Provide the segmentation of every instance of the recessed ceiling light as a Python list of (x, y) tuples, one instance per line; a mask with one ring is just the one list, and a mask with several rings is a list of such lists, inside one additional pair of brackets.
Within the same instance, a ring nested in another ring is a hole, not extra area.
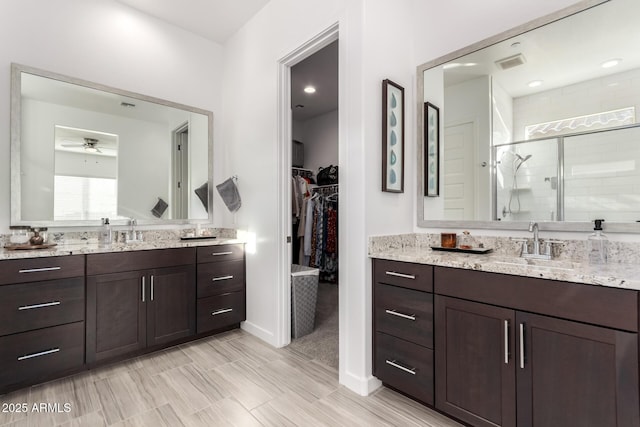
[(613, 59), (611, 59), (604, 62), (601, 65), (602, 68), (610, 68), (618, 65), (622, 60), (617, 58)]
[(477, 65), (477, 63), (466, 63), (462, 65), (465, 67), (472, 67)]
[(536, 80), (529, 82), (528, 85), (531, 88), (533, 88), (541, 86), (543, 82), (542, 80)]
[(312, 86), (307, 86), (304, 88), (304, 92), (310, 94), (314, 93), (316, 92), (316, 88)]

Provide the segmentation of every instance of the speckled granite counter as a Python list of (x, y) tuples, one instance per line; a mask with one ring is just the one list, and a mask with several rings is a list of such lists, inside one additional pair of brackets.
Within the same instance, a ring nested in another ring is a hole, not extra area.
[(526, 259), (515, 256), (516, 251), (508, 252), (498, 249), (493, 253), (480, 255), (472, 254), (435, 251), (429, 247), (428, 241), (424, 244), (417, 243), (406, 234), (393, 241), (400, 244), (381, 244), (382, 241), (390, 242), (390, 236), (385, 236), (381, 239), (371, 238), (369, 248), (369, 257), (375, 258), (466, 269), (530, 277), (612, 287), (640, 290), (640, 264), (620, 263), (614, 263), (598, 266), (590, 265), (580, 261), (560, 257), (550, 261)]
[(8, 250), (3, 247), (0, 251), (0, 260), (58, 256), (99, 253), (120, 252), (171, 248), (206, 246), (239, 243), (245, 243), (239, 239), (221, 238), (214, 238), (216, 239), (196, 240), (170, 240), (135, 243), (131, 244), (115, 243), (107, 247), (104, 247), (96, 243), (87, 242), (79, 243), (71, 243), (59, 244), (51, 248), (46, 249), (28, 250)]

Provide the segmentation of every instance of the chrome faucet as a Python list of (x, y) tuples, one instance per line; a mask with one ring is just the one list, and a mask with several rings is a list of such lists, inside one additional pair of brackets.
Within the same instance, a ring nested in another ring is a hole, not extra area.
[(529, 224), (528, 231), (533, 233), (533, 240), (532, 249), (530, 252), (529, 249), (527, 239), (519, 240), (517, 241), (522, 241), (522, 246), (521, 257), (526, 258), (535, 259), (552, 260), (552, 244), (557, 243), (562, 243), (561, 241), (549, 239), (544, 239), (544, 248), (543, 252), (540, 251), (539, 228), (537, 222), (531, 221)]
[(540, 255), (539, 229), (537, 222), (530, 221), (528, 231), (533, 233), (533, 250), (531, 254), (529, 255)]

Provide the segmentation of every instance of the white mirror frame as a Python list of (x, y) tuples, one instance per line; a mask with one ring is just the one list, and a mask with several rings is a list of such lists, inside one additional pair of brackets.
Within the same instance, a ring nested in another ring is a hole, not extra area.
[[(417, 227), (443, 229), (478, 229), (519, 230), (528, 229), (529, 222), (515, 221), (483, 221), (461, 220), (452, 221), (448, 220), (429, 220), (425, 218), (424, 200), (424, 169), (423, 148), (425, 143), (423, 130), (424, 122), (424, 72), (429, 69), (521, 34), (562, 19), (590, 8), (611, 1), (609, 0), (585, 0), (581, 2), (524, 24), (445, 55), (441, 57), (418, 66), (417, 71), (417, 103), (416, 107), (417, 117), (417, 201)], [(540, 230), (557, 231), (589, 231), (593, 229), (593, 224), (589, 222), (539, 221)], [(640, 233), (640, 223), (606, 222), (607, 231), (615, 232)]]
[[(19, 64), (12, 64), (11, 73), (11, 110), (10, 114), (11, 130), (11, 143), (10, 147), (11, 163), (11, 226), (59, 227), (98, 226), (97, 222), (86, 220), (52, 221), (26, 221), (21, 218), (21, 142), (22, 114), (21, 77), (23, 72), (72, 84), (112, 93), (123, 96), (200, 114), (207, 117), (208, 125), (208, 219), (140, 219), (136, 222), (140, 225), (172, 225), (202, 223), (213, 224), (213, 112), (165, 100), (120, 89)], [(127, 220), (116, 220), (111, 223), (117, 225), (126, 225)]]

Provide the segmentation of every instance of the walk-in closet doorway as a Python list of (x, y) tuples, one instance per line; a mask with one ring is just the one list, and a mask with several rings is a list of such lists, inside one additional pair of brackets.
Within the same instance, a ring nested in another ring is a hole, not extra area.
[(338, 313), (339, 259), (339, 211), (340, 189), (339, 175), (338, 70), (338, 33), (336, 25), (281, 61), (281, 92), (280, 107), (291, 112), (280, 123), (281, 174), (284, 182), (288, 182), (288, 189), (281, 199), (282, 228), (286, 235), (286, 249), (280, 258), (283, 262), (281, 269), (287, 283), (283, 288), (279, 318), (283, 344), (305, 356), (338, 370), (339, 366), (339, 317)]

